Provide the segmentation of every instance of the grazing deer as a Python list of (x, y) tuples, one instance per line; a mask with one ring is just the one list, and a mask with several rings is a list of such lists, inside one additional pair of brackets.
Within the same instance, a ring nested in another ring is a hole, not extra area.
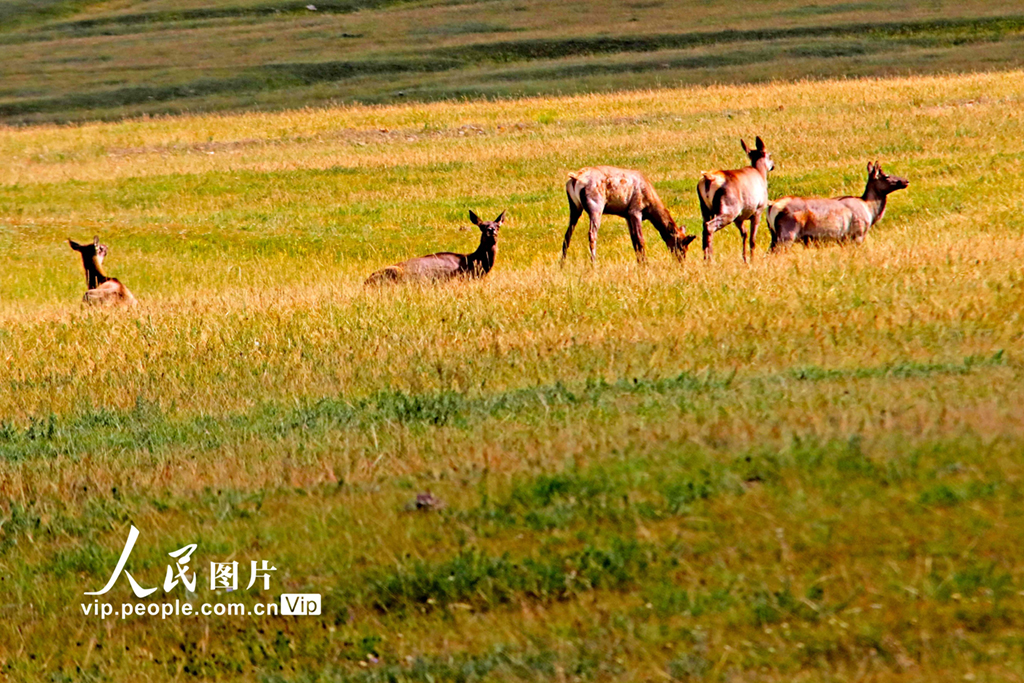
[(131, 293), (118, 279), (109, 277), (103, 272), (102, 265), (108, 251), (107, 245), (99, 244), (99, 239), (96, 235), (92, 244), (80, 244), (68, 238), (68, 242), (72, 249), (80, 253), (85, 272), (87, 283), (87, 291), (83, 297), (83, 301), (88, 304), (121, 304), (133, 306), (138, 302)]
[(497, 236), (505, 216), (504, 210), (493, 222), (481, 221), (474, 212), (470, 210), (469, 215), (471, 222), (480, 228), (481, 234), (480, 244), (475, 252), (468, 254), (442, 252), (415, 258), (387, 267), (370, 275), (366, 281), (366, 285), (403, 281), (426, 281), (449, 280), (457, 277), (478, 278), (485, 276), (493, 267), (497, 250)]
[(772, 235), (771, 250), (775, 251), (778, 247), (791, 245), (795, 240), (802, 240), (805, 245), (812, 241), (826, 240), (862, 242), (870, 228), (881, 219), (885, 212), (887, 196), (895, 191), (907, 188), (910, 183), (907, 179), (886, 174), (878, 162), (867, 165), (868, 177), (866, 186), (862, 197), (847, 196), (830, 199), (808, 198), (785, 196), (773, 202), (768, 211), (768, 225)]
[(685, 257), (688, 246), (695, 239), (694, 235), (686, 235), (685, 228), (677, 225), (649, 181), (638, 171), (606, 166), (584, 167), (570, 174), (566, 186), (570, 212), (569, 224), (563, 241), (562, 258), (564, 262), (575, 227), (584, 210), (589, 216), (589, 244), (591, 261), (596, 262), (596, 242), (602, 214), (609, 214), (626, 218), (631, 239), (639, 264), (646, 261), (645, 241), (642, 231), (642, 221), (647, 220), (656, 228), (672, 254), (681, 262)]
[(742, 223), (749, 220), (750, 225), (749, 240), (750, 259), (753, 259), (757, 230), (762, 214), (768, 203), (767, 174), (775, 167), (770, 153), (766, 151), (762, 140), (758, 135), (755, 149), (750, 150), (742, 139), (741, 145), (751, 162), (751, 167), (734, 170), (721, 170), (703, 173), (697, 188), (703, 220), (703, 249), (705, 260), (713, 257), (712, 238), (714, 233), (732, 222), (737, 226), (741, 235), (744, 262), (747, 262), (747, 234)]

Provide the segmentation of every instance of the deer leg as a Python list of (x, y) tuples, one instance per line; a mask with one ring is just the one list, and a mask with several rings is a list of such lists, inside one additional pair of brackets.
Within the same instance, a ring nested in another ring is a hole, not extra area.
[(706, 223), (703, 230), (702, 237), (702, 247), (705, 260), (710, 260), (713, 255), (713, 248), (712, 241), (713, 233), (709, 228), (707, 223)]
[(568, 227), (563, 241), (562, 256), (562, 262), (565, 260), (574, 230), (578, 221), (582, 214), (583, 210), (582, 206), (573, 201), (573, 197), (569, 196), (569, 206), (570, 214)]
[(712, 241), (712, 235), (722, 227), (735, 220), (736, 213), (726, 213), (722, 212), (705, 220), (703, 235), (703, 246), (705, 259), (709, 259), (713, 256)]
[(627, 222), (631, 239), (636, 255), (638, 263), (642, 264), (646, 264), (646, 253), (644, 236), (642, 232), (642, 217), (637, 214), (630, 214), (627, 218)]
[(762, 214), (759, 212), (753, 215), (750, 219), (749, 246), (750, 250), (750, 258), (752, 262), (754, 258), (754, 252), (756, 244), (756, 236)]
[(603, 211), (603, 206), (596, 206), (593, 204), (588, 204), (587, 208), (589, 219), (589, 244), (591, 260), (592, 264), (596, 263), (596, 251), (597, 237)]
[(702, 215), (702, 223), (703, 227), (702, 240), (702, 248), (705, 259), (711, 258), (711, 233), (709, 230), (709, 224), (713, 217), (711, 209), (705, 206), (703, 199), (698, 192), (700, 208)]
[(744, 227), (745, 219), (741, 218), (736, 218), (733, 222), (739, 230), (741, 235), (742, 258), (744, 263), (748, 263), (747, 250), (747, 232)]

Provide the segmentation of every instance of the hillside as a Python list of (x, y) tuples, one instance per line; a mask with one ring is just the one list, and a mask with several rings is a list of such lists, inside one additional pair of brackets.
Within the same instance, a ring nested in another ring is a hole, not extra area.
[(1002, 0), (905, 0), (893, 3), (792, 0), (740, 3), (710, 3), (699, 0), (649, 0), (572, 3), (531, 0), (444, 1), (332, 0), (325, 2), (249, 0), (174, 3), (169, 0), (0, 0), (0, 122), (64, 121), (186, 111), (290, 108), (331, 103), (367, 103), (588, 92), (675, 85), (1005, 69), (1024, 65), (1024, 16), (1019, 3)]

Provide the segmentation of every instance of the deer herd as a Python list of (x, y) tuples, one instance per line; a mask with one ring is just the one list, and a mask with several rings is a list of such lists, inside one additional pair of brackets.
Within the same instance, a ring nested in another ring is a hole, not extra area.
[[(869, 229), (883, 217), (888, 194), (909, 186), (909, 180), (885, 173), (878, 162), (867, 164), (868, 181), (861, 197), (845, 196), (831, 199), (787, 196), (769, 202), (768, 175), (775, 163), (759, 135), (752, 150), (742, 139), (741, 145), (751, 164), (745, 168), (703, 172), (696, 188), (703, 220), (702, 246), (705, 260), (713, 256), (713, 234), (733, 222), (741, 233), (743, 262), (754, 259), (757, 230), (766, 210), (771, 239), (769, 253), (799, 241), (805, 245), (821, 241), (862, 243)], [(650, 181), (640, 171), (609, 166), (592, 166), (570, 173), (565, 187), (569, 206), (569, 223), (564, 237), (561, 257), (564, 262), (576, 224), (585, 211), (589, 222), (589, 250), (591, 262), (596, 262), (597, 236), (603, 214), (625, 218), (638, 263), (646, 263), (646, 247), (642, 229), (644, 220), (652, 224), (674, 257), (681, 263), (696, 235), (687, 235), (684, 227), (676, 223)], [(494, 266), (497, 250), (497, 236), (506, 216), (504, 211), (493, 221), (483, 221), (471, 210), (469, 220), (481, 230), (478, 249), (468, 254), (442, 252), (410, 259), (384, 268), (370, 275), (365, 285), (484, 277)], [(84, 303), (135, 305), (138, 301), (118, 279), (107, 276), (102, 266), (108, 250), (96, 237), (91, 245), (68, 240), (71, 248), (80, 254), (87, 281)]]

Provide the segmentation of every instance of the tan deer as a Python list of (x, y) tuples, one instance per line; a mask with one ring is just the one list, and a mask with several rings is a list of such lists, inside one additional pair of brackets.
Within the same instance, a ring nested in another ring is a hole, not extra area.
[(672, 254), (681, 262), (685, 257), (689, 244), (695, 239), (695, 235), (686, 235), (684, 227), (677, 225), (652, 185), (640, 171), (604, 166), (583, 168), (570, 174), (566, 186), (570, 212), (569, 223), (563, 242), (562, 258), (564, 262), (575, 227), (583, 212), (587, 212), (589, 220), (589, 244), (591, 261), (596, 262), (596, 243), (602, 215), (609, 214), (625, 218), (638, 262), (646, 262), (646, 247), (641, 224), (646, 219), (656, 228)]
[(790, 244), (800, 239), (805, 245), (812, 241), (826, 240), (862, 242), (870, 228), (882, 218), (885, 212), (887, 197), (892, 192), (907, 188), (910, 183), (907, 179), (886, 174), (877, 162), (867, 166), (868, 180), (862, 197), (847, 196), (830, 199), (786, 196), (774, 201), (769, 208), (767, 219), (772, 238), (771, 251)]
[(87, 283), (87, 291), (83, 297), (83, 301), (88, 304), (118, 304), (132, 306), (137, 305), (137, 300), (131, 293), (118, 279), (109, 277), (103, 272), (102, 264), (108, 252), (107, 246), (100, 244), (97, 235), (92, 244), (80, 244), (68, 238), (68, 242), (72, 249), (80, 254), (85, 272)]
[(747, 233), (744, 229), (744, 222), (749, 220), (749, 248), (751, 260), (754, 253), (757, 229), (763, 212), (768, 204), (767, 174), (774, 169), (774, 163), (761, 138), (757, 136), (754, 150), (748, 148), (745, 141), (741, 140), (741, 145), (751, 162), (751, 167), (733, 170), (721, 170), (703, 173), (697, 188), (703, 220), (703, 250), (705, 259), (710, 259), (713, 255), (712, 239), (715, 232), (731, 223), (736, 225), (741, 235), (743, 260), (747, 263)]
[(459, 277), (468, 278), (480, 278), (489, 273), (495, 262), (497, 250), (497, 237), (505, 216), (504, 210), (494, 221), (488, 222), (483, 221), (471, 210), (469, 214), (471, 222), (481, 230), (481, 238), (477, 250), (469, 254), (442, 252), (415, 258), (390, 266), (371, 274), (365, 282), (366, 285), (413, 281), (432, 281), (447, 280)]

